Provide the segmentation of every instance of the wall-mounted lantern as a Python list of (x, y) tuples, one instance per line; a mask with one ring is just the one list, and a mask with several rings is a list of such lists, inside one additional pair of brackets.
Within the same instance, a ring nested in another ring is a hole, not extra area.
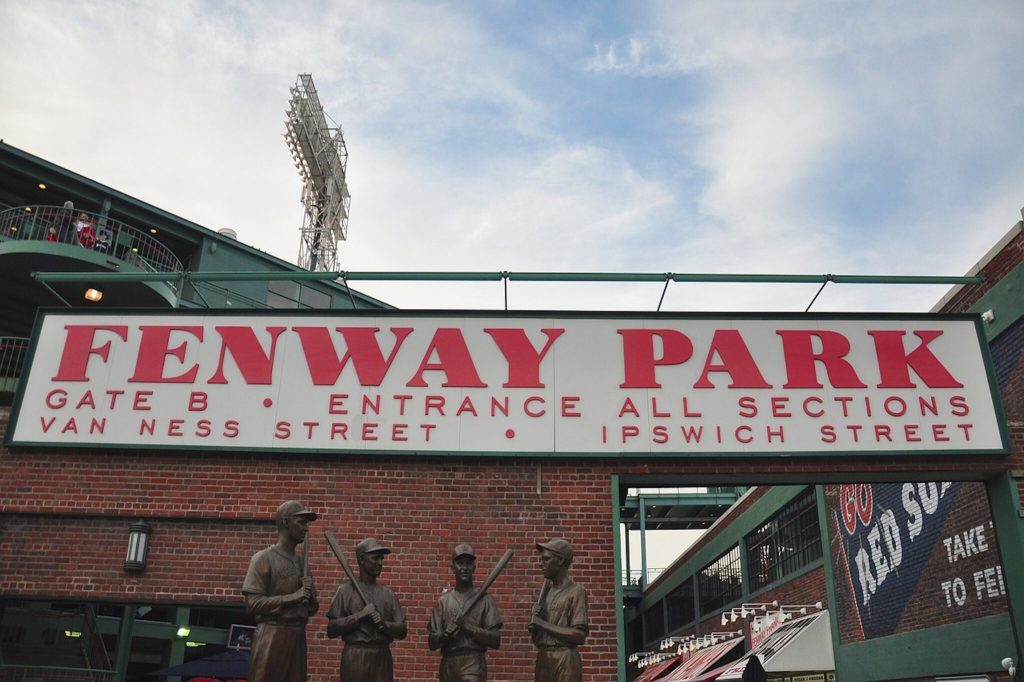
[(142, 521), (138, 521), (131, 524), (129, 527), (130, 532), (127, 552), (123, 567), (125, 571), (137, 572), (141, 572), (145, 570), (149, 543), (150, 526)]

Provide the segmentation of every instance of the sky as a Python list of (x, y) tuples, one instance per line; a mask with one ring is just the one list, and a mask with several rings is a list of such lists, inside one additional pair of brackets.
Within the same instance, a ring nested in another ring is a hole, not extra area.
[[(312, 73), (327, 114), (345, 130), (352, 201), (348, 241), (339, 244), (341, 269), (352, 271), (466, 271), (963, 275), (1020, 219), (1024, 198), (1024, 70), (1024, 3), (1016, 1), (556, 2), (148, 2), (0, 1), (5, 46), (0, 55), (0, 137), (10, 144), (212, 229), (234, 228), (242, 241), (294, 263), (302, 218), (299, 179), (282, 136), (289, 91), (299, 73)], [(661, 283), (559, 285), (511, 282), (509, 308), (654, 311), (663, 292)], [(819, 285), (671, 284), (662, 310), (803, 311)], [(359, 289), (400, 307), (501, 308), (502, 284), (361, 283)], [(927, 311), (948, 286), (830, 285), (814, 303), (814, 311)]]

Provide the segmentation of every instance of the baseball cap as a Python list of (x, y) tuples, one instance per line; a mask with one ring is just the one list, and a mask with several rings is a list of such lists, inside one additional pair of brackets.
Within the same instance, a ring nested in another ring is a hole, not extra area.
[(476, 558), (475, 552), (472, 546), (463, 542), (455, 547), (452, 553), (452, 558), (457, 559), (462, 556), (468, 556)]
[(571, 545), (568, 540), (561, 538), (554, 538), (545, 543), (537, 543), (536, 547), (538, 551), (546, 549), (558, 555), (567, 562), (571, 562), (573, 558), (573, 550)]
[(359, 555), (374, 553), (378, 553), (390, 554), (391, 550), (384, 546), (375, 538), (367, 538), (356, 544), (356, 553)]
[(316, 513), (311, 511), (298, 501), (291, 500), (283, 503), (279, 506), (276, 515), (277, 519), (282, 519), (292, 517), (304, 517), (311, 521), (315, 521), (318, 517)]

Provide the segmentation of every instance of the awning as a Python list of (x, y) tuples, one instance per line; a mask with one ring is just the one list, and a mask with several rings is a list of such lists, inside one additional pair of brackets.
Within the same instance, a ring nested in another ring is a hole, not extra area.
[(679, 662), (680, 656), (672, 656), (672, 657), (646, 668), (638, 677), (634, 678), (633, 682), (652, 682), (658, 680)]
[(830, 672), (835, 670), (835, 666), (828, 611), (826, 610), (782, 624), (750, 652), (719, 673), (717, 680), (740, 680), (749, 656), (756, 655), (760, 658), (766, 673)]
[(701, 677), (703, 673), (712, 667), (744, 641), (742, 637), (738, 637), (692, 652), (673, 673), (660, 682), (693, 682)]

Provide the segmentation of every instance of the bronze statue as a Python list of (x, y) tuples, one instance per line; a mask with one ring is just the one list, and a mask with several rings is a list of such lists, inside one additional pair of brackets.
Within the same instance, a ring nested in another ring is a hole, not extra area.
[(393, 682), (393, 661), (389, 646), (392, 640), (406, 638), (407, 628), (404, 614), (393, 591), (377, 582), (382, 571), (384, 558), (391, 551), (372, 538), (367, 538), (356, 544), (356, 554), (359, 570), (357, 581), (347, 582), (338, 589), (327, 616), (328, 620), (327, 633), (330, 638), (342, 637), (345, 643), (340, 668), (342, 682)]
[[(489, 594), (479, 594), (474, 588), (474, 573), (476, 569), (476, 554), (469, 544), (460, 544), (453, 549), (451, 566), (455, 579), (455, 589), (443, 593), (434, 608), (428, 626), (428, 645), (431, 650), (440, 649), (442, 654), (438, 677), (440, 682), (485, 682), (487, 677), (485, 655), (487, 648), (500, 648), (500, 629), (503, 624), (494, 598)], [(504, 566), (500, 564), (491, 575), (495, 578)], [(481, 591), (486, 590), (493, 578), (489, 577), (489, 581)]]
[(305, 682), (307, 675), (307, 654), (305, 628), (308, 618), (319, 610), (313, 579), (308, 573), (308, 558), (304, 550), (301, 560), (296, 556), (295, 547), (306, 540), (309, 522), (316, 520), (317, 515), (298, 501), (286, 501), (276, 511), (277, 543), (258, 552), (251, 558), (242, 589), (247, 610), (257, 622), (250, 654), (248, 679), (252, 682)]
[(532, 618), (528, 628), (537, 651), (534, 676), (535, 682), (582, 682), (582, 665), (578, 647), (584, 643), (589, 629), (586, 591), (571, 579), (568, 572), (574, 557), (571, 545), (566, 539), (556, 538), (544, 543), (538, 543), (536, 547), (540, 553), (540, 567), (545, 579), (538, 603), (533, 607)]

